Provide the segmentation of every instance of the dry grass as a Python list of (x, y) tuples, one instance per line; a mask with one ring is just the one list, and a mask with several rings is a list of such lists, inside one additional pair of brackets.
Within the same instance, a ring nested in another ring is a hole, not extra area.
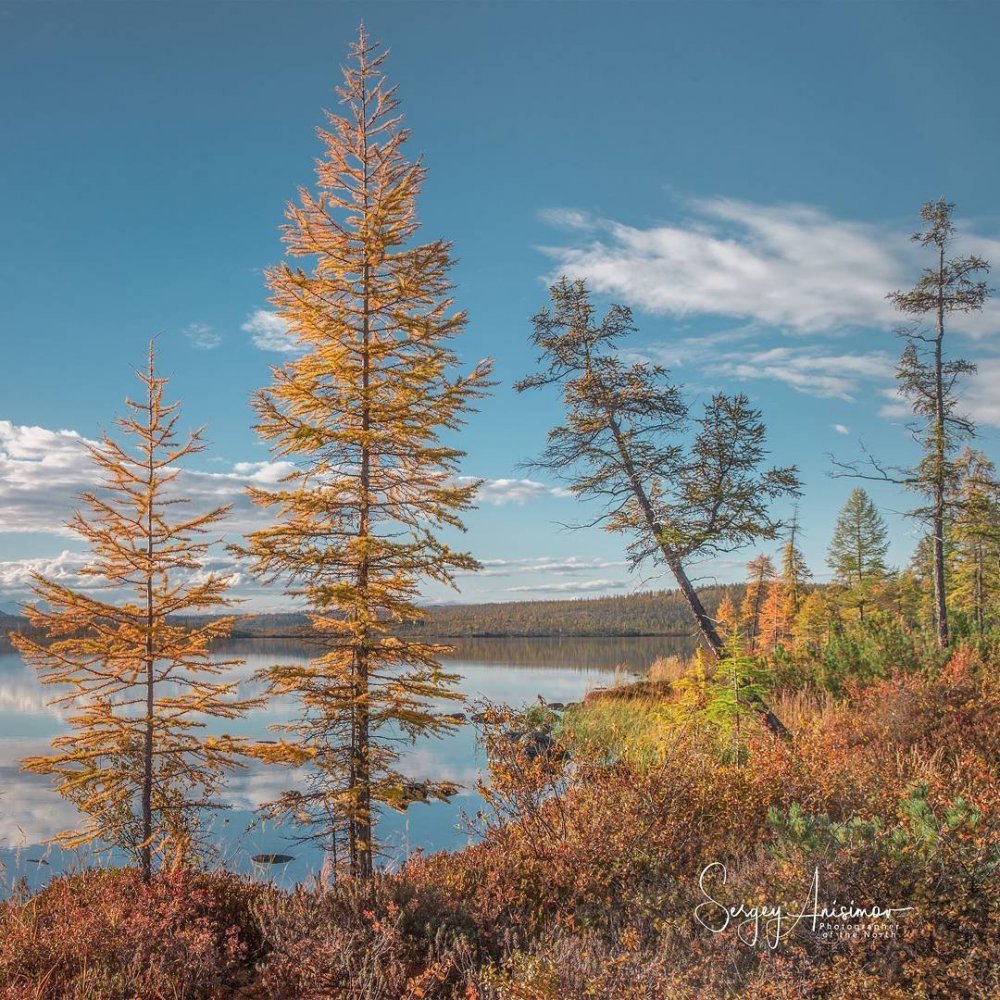
[(676, 655), (660, 656), (653, 661), (648, 670), (647, 677), (650, 681), (659, 682), (674, 683), (685, 675), (691, 668), (691, 662)]

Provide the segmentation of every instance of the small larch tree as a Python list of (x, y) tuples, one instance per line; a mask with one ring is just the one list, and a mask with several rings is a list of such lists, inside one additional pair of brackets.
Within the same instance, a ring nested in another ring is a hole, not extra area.
[[(800, 487), (795, 467), (764, 467), (767, 433), (760, 414), (744, 395), (715, 394), (698, 417), (692, 419), (680, 389), (661, 365), (627, 361), (621, 354), (622, 341), (636, 330), (629, 308), (616, 304), (598, 321), (584, 282), (563, 279), (550, 288), (551, 303), (534, 317), (533, 343), (540, 350), (539, 371), (517, 383), (518, 392), (558, 384), (562, 391), (567, 421), (549, 431), (547, 446), (536, 465), (560, 476), (578, 498), (594, 501), (600, 508), (594, 523), (630, 538), (629, 551), (634, 567), (650, 558), (666, 565), (676, 581), (707, 644), (718, 657), (726, 657), (726, 644), (687, 574), (690, 561), (738, 549), (761, 539), (777, 538), (783, 523), (770, 512), (773, 502), (797, 494)], [(780, 721), (758, 703), (763, 721), (775, 732), (788, 735)]]
[[(205, 735), (206, 718), (235, 719), (258, 702), (238, 697), (238, 680), (219, 679), (241, 662), (212, 656), (212, 644), (230, 634), (232, 617), (210, 617), (231, 605), (224, 577), (200, 572), (211, 541), (204, 536), (226, 515), (227, 507), (184, 516), (186, 501), (174, 485), (181, 461), (204, 449), (200, 431), (178, 437), (178, 404), (164, 403), (166, 379), (156, 374), (152, 344), (147, 370), (138, 372), (144, 391), (140, 401), (126, 400), (130, 414), (117, 421), (126, 438), (123, 444), (107, 435), (88, 449), (100, 479), (100, 488), (82, 494), (82, 506), (68, 526), (89, 545), (91, 559), (81, 573), (94, 587), (78, 590), (38, 574), (32, 583), (36, 602), (26, 609), (31, 625), (45, 636), (44, 642), (13, 633), (12, 642), (45, 683), (67, 689), (51, 702), (68, 710), (69, 732), (53, 739), (54, 754), (27, 758), (22, 765), (31, 772), (56, 776), (58, 792), (74, 804), (87, 822), (79, 829), (62, 833), (56, 840), (71, 847), (98, 841), (127, 851), (138, 861), (145, 882), (150, 882), (156, 857), (189, 861), (204, 810), (213, 805), (226, 773), (242, 765), (242, 743), (232, 737)], [(207, 616), (193, 626), (178, 619), (191, 614)]]
[(269, 814), (298, 823), (300, 838), (318, 842), (337, 859), (338, 840), (346, 837), (346, 868), (363, 879), (373, 873), (375, 811), (379, 803), (395, 807), (455, 793), (453, 783), (410, 780), (397, 769), (400, 739), (445, 733), (454, 723), (434, 703), (455, 696), (454, 678), (439, 662), (448, 647), (398, 636), (399, 628), (423, 618), (416, 602), (422, 581), (453, 584), (454, 572), (476, 569), (475, 560), (442, 540), (444, 529), (462, 529), (461, 514), (472, 505), (478, 483), (456, 477), (461, 452), (444, 439), (489, 384), (488, 362), (463, 375), (450, 343), (465, 327), (465, 314), (454, 309), (449, 293), (450, 244), (441, 240), (418, 244), (415, 202), (426, 171), (402, 155), (408, 132), (402, 125), (395, 91), (382, 72), (386, 54), (361, 30), (338, 90), (344, 113), (327, 113), (314, 192), (303, 188), (287, 212), (287, 254), (310, 263), (308, 271), (285, 262), (267, 272), (273, 303), (301, 355), (273, 370), (273, 382), (255, 397), (259, 435), (296, 468), (277, 489), (252, 489), (252, 501), (273, 511), (276, 523), (251, 535), (245, 549), (261, 579), (282, 581), (307, 610), (322, 653), (307, 664), (276, 665), (266, 672), (270, 695), (295, 697), (301, 710), (284, 739), (263, 755), (267, 761), (305, 765), (308, 778), (269, 805)]
[(778, 578), (767, 586), (766, 596), (761, 607), (755, 649), (762, 654), (771, 651), (784, 642), (791, 634), (794, 620), (788, 614), (789, 605), (782, 580)]
[(812, 576), (798, 543), (800, 531), (797, 514), (790, 523), (788, 536), (781, 550), (781, 566), (780, 575), (782, 590), (786, 605), (784, 613), (787, 621), (794, 624), (807, 593), (808, 582)]
[(771, 558), (761, 553), (747, 564), (747, 585), (741, 605), (740, 616), (747, 642), (748, 649), (752, 652), (756, 650), (761, 633), (761, 619), (764, 606), (772, 590), (776, 575)]
[(873, 501), (864, 489), (858, 487), (853, 490), (838, 515), (828, 552), (827, 561), (837, 583), (845, 588), (845, 600), (848, 606), (857, 609), (860, 621), (864, 620), (866, 607), (872, 602), (874, 589), (886, 576), (885, 558), (888, 548), (888, 537), (885, 523)]

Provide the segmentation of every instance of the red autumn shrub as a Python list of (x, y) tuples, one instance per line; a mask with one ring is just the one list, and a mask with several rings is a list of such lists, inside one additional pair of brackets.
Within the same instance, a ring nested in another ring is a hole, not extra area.
[(144, 886), (135, 870), (97, 870), (58, 879), (25, 902), (7, 901), (0, 907), (0, 985), (8, 997), (95, 998), (228, 997), (247, 979), (247, 971), (262, 943), (247, 906), (253, 897), (269, 891), (226, 873), (204, 875), (181, 872), (160, 875), (150, 886)]

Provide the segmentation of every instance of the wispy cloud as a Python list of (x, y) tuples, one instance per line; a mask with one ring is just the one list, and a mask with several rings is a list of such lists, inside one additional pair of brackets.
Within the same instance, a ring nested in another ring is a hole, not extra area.
[(750, 379), (770, 379), (784, 383), (802, 393), (822, 398), (835, 398), (853, 402), (862, 381), (883, 380), (891, 376), (895, 360), (885, 352), (870, 352), (862, 354), (828, 354), (821, 349), (807, 346), (783, 347), (762, 350), (722, 353), (717, 362), (705, 364), (702, 369), (711, 373), (743, 380)]
[[(554, 274), (586, 279), (593, 289), (652, 313), (680, 316), (691, 314), (726, 316), (804, 334), (858, 327), (893, 327), (901, 318), (886, 298), (887, 293), (913, 283), (923, 262), (905, 223), (873, 223), (837, 218), (819, 207), (797, 204), (767, 205), (720, 197), (689, 200), (685, 221), (642, 228), (572, 210), (548, 210), (542, 217), (575, 237), (571, 245), (542, 247), (555, 262)], [(973, 337), (984, 337), (1000, 329), (1000, 304), (994, 302), (979, 316), (955, 317), (953, 325)], [(1000, 259), (1000, 240), (966, 233), (961, 240), (963, 249)]]
[[(551, 486), (526, 478), (485, 479), (477, 494), (478, 502), (498, 506), (513, 504), (521, 505), (547, 497), (565, 498), (572, 495), (567, 489)], [(460, 477), (459, 483), (470, 483), (474, 477)]]
[(843, 424), (839, 423), (835, 423), (830, 426), (837, 433), (843, 435), (850, 435), (850, 428)]
[(564, 558), (543, 557), (515, 559), (488, 559), (481, 562), (482, 567), (478, 572), (458, 574), (463, 576), (488, 577), (506, 577), (537, 573), (552, 576), (572, 575), (614, 568), (622, 568), (628, 565), (626, 560), (612, 561), (597, 558), (591, 559), (571, 556)]
[(301, 351), (301, 346), (292, 335), (286, 322), (273, 311), (258, 309), (251, 314), (240, 328), (251, 335), (251, 342), (258, 348), (266, 351), (294, 353)]
[(209, 325), (201, 323), (193, 323), (184, 330), (184, 335), (194, 348), (201, 350), (213, 350), (222, 344), (222, 336)]
[(556, 583), (543, 583), (506, 588), (506, 593), (528, 594), (532, 593), (543, 594), (568, 594), (616, 591), (626, 589), (630, 584), (626, 581), (619, 581), (607, 579), (597, 579), (586, 581), (571, 581)]

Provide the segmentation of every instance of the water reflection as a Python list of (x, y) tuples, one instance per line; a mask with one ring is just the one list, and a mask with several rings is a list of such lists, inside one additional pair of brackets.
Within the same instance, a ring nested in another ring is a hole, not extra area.
[[(76, 824), (75, 810), (52, 791), (50, 778), (21, 772), (17, 761), (28, 755), (48, 753), (51, 738), (66, 729), (62, 711), (45, 706), (55, 690), (44, 688), (14, 651), (0, 651), (0, 862), (5, 870), (1, 885), (23, 876), (32, 889), (51, 878), (53, 873), (93, 862), (93, 855), (45, 847), (43, 841)], [(462, 639), (446, 663), (447, 670), (461, 675), (460, 689), (469, 701), (484, 697), (517, 705), (543, 698), (562, 702), (577, 700), (590, 688), (607, 685), (617, 666), (639, 671), (658, 655), (691, 651), (674, 639)], [(397, 862), (417, 847), (426, 851), (460, 848), (470, 839), (462, 821), (463, 813), (474, 814), (482, 804), (473, 787), (484, 762), (471, 725), (464, 725), (445, 738), (423, 738), (407, 750), (404, 769), (418, 779), (428, 777), (455, 782), (462, 789), (450, 803), (415, 804), (404, 815), (389, 810), (379, 818), (379, 836), (388, 847), (389, 863)], [(227, 788), (228, 809), (213, 816), (211, 839), (217, 851), (216, 862), (238, 871), (254, 872), (288, 885), (319, 869), (319, 851), (291, 845), (280, 828), (254, 822), (256, 808), (302, 778), (292, 770), (254, 764), (233, 775)], [(300, 662), (316, 654), (302, 642), (279, 640), (237, 640), (220, 649), (220, 657), (247, 660), (237, 671), (242, 697), (258, 690), (252, 675), (275, 662)], [(239, 720), (209, 720), (208, 730), (264, 739), (271, 724), (292, 720), (296, 707), (292, 699), (271, 699), (266, 708)], [(251, 861), (253, 854), (293, 854), (296, 860), (267, 871)]]

